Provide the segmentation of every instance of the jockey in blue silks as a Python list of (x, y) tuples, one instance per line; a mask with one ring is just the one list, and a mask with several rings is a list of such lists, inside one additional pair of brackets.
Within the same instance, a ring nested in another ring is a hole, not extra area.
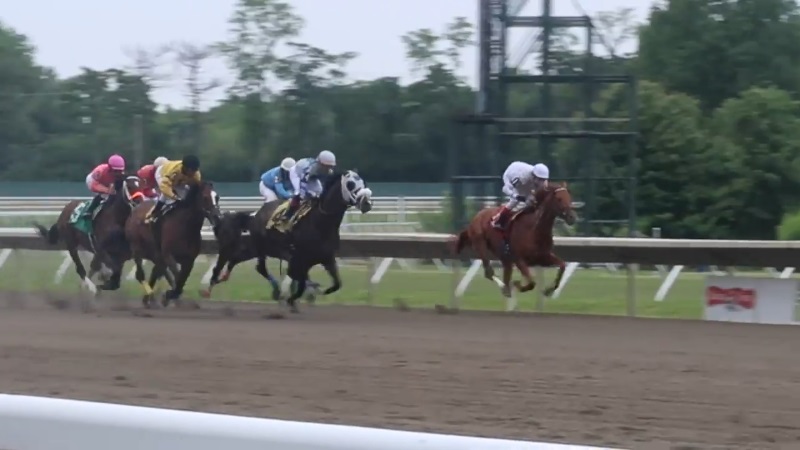
[(288, 157), (283, 159), (280, 165), (263, 173), (259, 185), (259, 191), (266, 202), (277, 200), (287, 200), (295, 194), (290, 177), (290, 172), (294, 167), (296, 163), (293, 158)]

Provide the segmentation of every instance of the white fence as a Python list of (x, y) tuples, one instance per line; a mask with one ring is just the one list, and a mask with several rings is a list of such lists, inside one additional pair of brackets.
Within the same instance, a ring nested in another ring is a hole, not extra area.
[[(554, 293), (555, 298), (583, 263), (622, 263), (627, 273), (626, 303), (628, 315), (635, 316), (638, 293), (636, 275), (640, 264), (667, 267), (674, 266), (662, 272), (662, 284), (653, 300), (662, 301), (682, 270), (688, 265), (706, 265), (779, 268), (771, 272), (777, 277), (787, 278), (794, 272), (793, 264), (800, 259), (800, 241), (756, 241), (629, 238), (557, 238), (555, 240), (557, 254), (568, 262), (561, 288)], [(367, 258), (371, 272), (368, 292), (371, 297), (384, 276), (395, 262), (402, 267), (409, 267), (409, 260), (432, 260), (440, 270), (452, 273), (454, 280), (450, 306), (457, 309), (469, 284), (480, 271), (480, 261), (473, 260), (462, 277), (462, 263), (453, 259), (452, 250), (453, 236), (433, 233), (342, 233), (340, 256), (344, 258)], [(0, 228), (0, 268), (9, 259), (14, 249), (55, 250), (61, 249), (46, 246), (44, 242), (33, 230), (25, 228)], [(204, 232), (204, 255), (216, 254), (215, 241), (210, 232)], [(538, 283), (536, 310), (544, 310), (543, 283)], [(66, 254), (57, 279), (66, 272), (71, 263)], [(509, 310), (516, 309), (516, 300), (513, 296), (506, 305)], [(541, 268), (536, 268), (537, 278), (541, 279)], [(210, 267), (206, 273), (205, 280), (210, 276)]]
[(565, 445), (400, 431), (349, 426), (308, 423), (100, 403), (13, 395), (0, 395), (0, 448), (18, 450), (58, 450), (69, 449), (92, 450), (260, 450), (268, 449), (295, 450), (604, 450), (599, 447)]
[[(445, 197), (438, 196), (382, 197), (374, 197), (372, 214), (383, 214), (390, 215), (398, 221), (406, 221), (409, 214), (439, 213), (443, 211)], [(0, 216), (18, 216), (57, 215), (65, 204), (75, 198), (69, 197), (0, 197)], [(263, 203), (263, 199), (259, 197), (223, 197), (220, 202), (222, 208), (228, 210), (257, 210)], [(494, 197), (468, 197), (469, 201), (478, 201), (483, 200), (484, 204), (492, 204)]]

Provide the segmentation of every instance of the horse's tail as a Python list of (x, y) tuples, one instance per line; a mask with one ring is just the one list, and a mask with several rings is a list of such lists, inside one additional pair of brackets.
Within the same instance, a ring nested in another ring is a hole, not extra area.
[(468, 230), (462, 230), (458, 235), (455, 245), (454, 250), (456, 254), (459, 254), (470, 241), (469, 237)]
[(54, 245), (58, 243), (60, 236), (58, 230), (57, 224), (53, 224), (49, 229), (38, 223), (34, 223), (33, 225), (39, 235), (46, 240), (49, 245)]

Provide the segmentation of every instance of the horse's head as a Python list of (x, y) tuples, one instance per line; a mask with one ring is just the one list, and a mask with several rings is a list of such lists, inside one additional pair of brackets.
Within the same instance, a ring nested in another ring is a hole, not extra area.
[(138, 176), (132, 175), (125, 178), (122, 185), (122, 191), (125, 199), (131, 208), (133, 208), (147, 199), (142, 192), (141, 180)]
[(536, 192), (535, 197), (540, 206), (546, 208), (554, 208), (556, 217), (561, 217), (568, 225), (572, 225), (577, 221), (577, 216), (572, 206), (572, 199), (566, 184), (566, 183), (552, 183), (546, 188)]
[(205, 181), (199, 183), (190, 187), (186, 200), (189, 205), (199, 211), (201, 211), (213, 226), (217, 226), (221, 215), (219, 207), (219, 196), (213, 187), (213, 183)]
[(367, 187), (366, 182), (355, 170), (349, 170), (341, 175), (341, 185), (342, 197), (349, 205), (358, 207), (362, 213), (368, 213), (372, 208), (372, 191)]
[(138, 176), (131, 175), (129, 176), (121, 176), (116, 179), (114, 183), (114, 191), (119, 195), (119, 199), (123, 201), (131, 208), (133, 208), (146, 199), (141, 191), (141, 181)]
[(352, 206), (358, 207), (362, 213), (368, 213), (372, 208), (372, 191), (367, 187), (364, 179), (354, 170), (349, 170), (343, 173), (331, 175), (326, 181), (324, 189), (325, 197), (336, 197), (336, 201), (340, 202), (346, 208)]

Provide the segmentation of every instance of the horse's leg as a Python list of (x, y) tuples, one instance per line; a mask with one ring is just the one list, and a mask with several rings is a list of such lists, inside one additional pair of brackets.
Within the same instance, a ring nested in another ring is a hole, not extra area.
[(99, 272), (101, 272), (103, 267), (102, 260), (95, 251), (89, 266), (89, 271), (87, 277), (91, 279)]
[(150, 294), (143, 297), (143, 302), (144, 306), (148, 308), (152, 306), (152, 302), (154, 298), (154, 294), (153, 290), (156, 284), (161, 277), (165, 276), (167, 271), (162, 261), (154, 261), (154, 265), (151, 271), (151, 273), (147, 284), (150, 288)]
[[(145, 272), (143, 266), (143, 261), (141, 257), (134, 257), (134, 261), (136, 268), (135, 277), (137, 281), (142, 287), (145, 293), (142, 299), (143, 306), (148, 307), (152, 301), (153, 297), (153, 287), (151, 283), (145, 281)], [(155, 267), (153, 271), (155, 273)]]
[(177, 301), (181, 295), (186, 282), (193, 268), (195, 258), (188, 258), (180, 263), (180, 269), (177, 268), (176, 261), (170, 255), (167, 259), (168, 269), (173, 271), (173, 274), (178, 273), (175, 277), (175, 285), (165, 293), (161, 303), (164, 307), (168, 306), (170, 301), (174, 300)]
[(272, 287), (272, 298), (276, 301), (280, 299), (281, 289), (280, 284), (269, 272), (266, 263), (266, 256), (260, 255), (257, 259), (256, 270), (261, 276), (268, 280)]
[(290, 297), (286, 300), (292, 313), (299, 313), (299, 310), (296, 304), (296, 300), (304, 294), (306, 288), (306, 284), (310, 267), (305, 267), (307, 266), (300, 267), (294, 258), (289, 263), (288, 274), (297, 283), (297, 287), (295, 291), (291, 293)]
[(506, 260), (502, 260), (503, 270), (503, 274), (502, 279), (503, 285), (501, 291), (504, 297), (509, 298), (511, 297), (511, 278), (513, 271), (513, 262)]
[(551, 296), (559, 286), (563, 276), (566, 266), (563, 260), (562, 260), (552, 253), (549, 253), (547, 260), (547, 266), (558, 266), (559, 268), (553, 284), (551, 287), (546, 288), (544, 292), (545, 296)]
[(91, 293), (96, 295), (98, 291), (97, 286), (87, 277), (87, 273), (78, 253), (77, 246), (71, 242), (68, 246), (68, 252), (75, 265), (76, 271), (82, 282), (82, 285), (88, 289)]
[(486, 239), (481, 238), (473, 240), (473, 248), (478, 255), (481, 261), (484, 271), (484, 275), (487, 279), (492, 280), (494, 279), (495, 275), (494, 269), (491, 265), (489, 244)]
[(521, 292), (526, 292), (531, 290), (535, 287), (536, 283), (532, 275), (529, 267), (526, 261), (522, 259), (516, 259), (515, 264), (518, 269), (527, 283), (523, 285), (518, 281), (514, 282), (515, 287)]
[[(327, 295), (337, 291), (341, 288), (341, 280), (338, 265), (335, 256), (331, 256), (321, 263), (326, 271), (331, 277), (333, 281), (333, 285), (326, 289), (322, 294)], [(307, 279), (307, 284), (310, 284), (308, 280)]]
[(226, 263), (230, 264), (229, 260), (227, 256), (222, 254), (219, 254), (214, 267), (213, 267), (211, 276), (208, 287), (200, 290), (200, 295), (206, 298), (210, 297), (214, 286), (222, 282), (227, 281), (227, 277), (224, 277), (224, 279), (220, 279), (219, 275)]
[(121, 284), (121, 278), (125, 260), (117, 255), (108, 255), (110, 266), (112, 272), (101, 287), (102, 290), (118, 290)]

